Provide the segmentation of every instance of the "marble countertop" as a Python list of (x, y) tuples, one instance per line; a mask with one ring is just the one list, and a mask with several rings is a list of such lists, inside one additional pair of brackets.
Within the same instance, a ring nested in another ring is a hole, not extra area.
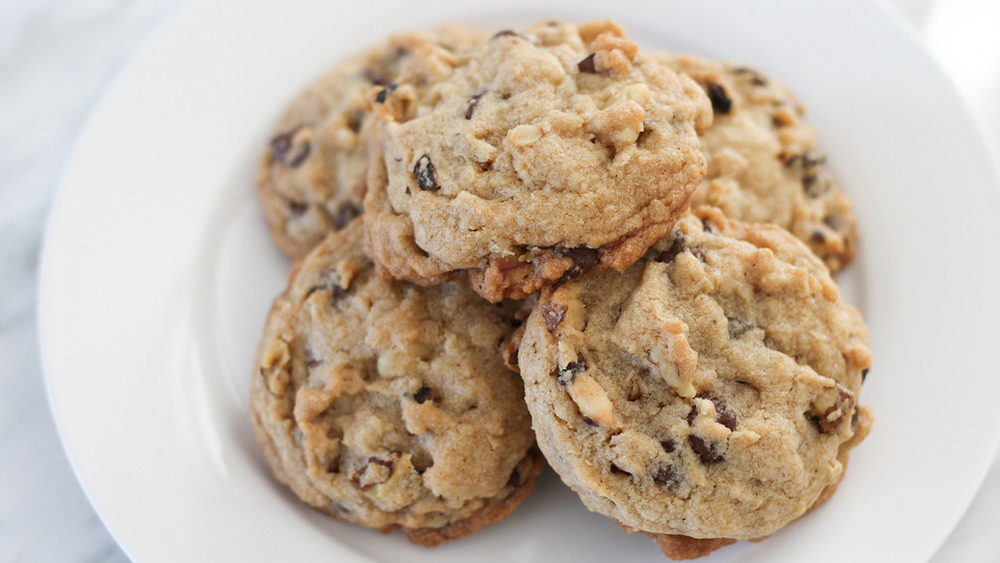
[[(32, 562), (129, 561), (92, 509), (62, 449), (46, 399), (36, 336), (36, 281), (43, 226), (62, 168), (90, 110), (122, 64), (164, 18), (182, 4), (182, 0), (86, 0), (4, 0), (0, 5), (0, 356), (3, 360), (0, 369), (0, 561)], [(993, 0), (886, 0), (886, 4), (898, 13), (953, 78), (1000, 160), (1000, 37), (1000, 2)], [(1000, 517), (1000, 459), (998, 455), (977, 498), (933, 561), (1000, 561), (1000, 536), (995, 529)]]

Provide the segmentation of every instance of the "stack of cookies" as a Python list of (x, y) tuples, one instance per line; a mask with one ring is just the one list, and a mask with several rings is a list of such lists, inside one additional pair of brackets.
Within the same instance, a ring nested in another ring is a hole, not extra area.
[(800, 105), (781, 84), (749, 68), (666, 54), (644, 54), (613, 21), (576, 25), (551, 22), (490, 35), (455, 27), (391, 37), (386, 44), (350, 57), (309, 87), (291, 104), (264, 154), (258, 192), (277, 246), (297, 261), (269, 316), (250, 387), (255, 434), (276, 477), (309, 504), (337, 518), (386, 531), (401, 528), (412, 542), (432, 547), (508, 517), (527, 496), (546, 461), (591, 510), (606, 515), (627, 532), (647, 534), (673, 559), (700, 557), (739, 539), (761, 540), (830, 497), (843, 476), (849, 450), (868, 433), (872, 414), (857, 398), (871, 361), (867, 329), (859, 313), (844, 302), (831, 273), (850, 262), (858, 237), (850, 203), (830, 178)]

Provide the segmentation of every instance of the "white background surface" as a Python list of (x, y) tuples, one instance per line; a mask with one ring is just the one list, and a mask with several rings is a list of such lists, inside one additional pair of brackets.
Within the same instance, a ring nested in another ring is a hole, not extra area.
[[(152, 0), (141, 4), (117, 1), (70, 2), (63, 0), (40, 2), (5, 0), (0, 4), (0, 561), (127, 561), (92, 511), (63, 454), (46, 403), (35, 334), (35, 283), (38, 252), (44, 219), (62, 166), (90, 108), (122, 63), (163, 18), (181, 4), (176, 0)], [(953, 78), (995, 147), (1000, 136), (1000, 34), (1000, 1), (946, 1), (892, 0)], [(1000, 537), (994, 531), (1000, 516), (1000, 463), (995, 463), (982, 491), (935, 561), (1000, 561)], [(994, 249), (998, 241), (983, 241)]]

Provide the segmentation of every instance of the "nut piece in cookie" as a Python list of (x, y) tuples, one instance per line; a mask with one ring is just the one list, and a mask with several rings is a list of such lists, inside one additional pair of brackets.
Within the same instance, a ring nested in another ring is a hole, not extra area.
[(569, 281), (596, 267), (624, 270), (671, 228), (705, 173), (705, 164), (696, 136), (711, 124), (711, 106), (707, 95), (690, 78), (680, 76), (642, 54), (617, 23), (593, 22), (578, 26), (548, 22), (517, 32), (501, 32), (470, 50), (426, 61), (416, 54), (407, 64), (434, 67), (436, 80), (406, 80), (407, 65), (393, 87), (377, 91), (370, 101), (375, 116), (368, 145), (371, 160), (365, 197), (366, 250), (382, 277), (432, 285), (460, 276), (468, 276), (476, 292), (494, 303), (504, 298), (522, 298), (546, 286)]
[(485, 302), (465, 285), (455, 282), (429, 288), (379, 279), (361, 249), (362, 227), (360, 217), (322, 242), (294, 268), (288, 289), (275, 300), (259, 348), (251, 384), (251, 411), (255, 435), (275, 476), (307, 503), (331, 516), (385, 531), (400, 527), (415, 544), (432, 545), (461, 537), (508, 516), (527, 497), (544, 462), (535, 446), (519, 377), (505, 368), (500, 353), (515, 323), (513, 306), (498, 307)]
[(845, 303), (826, 266), (798, 239), (779, 227), (728, 220), (718, 209), (701, 207), (686, 215), (635, 264), (621, 273), (599, 269), (541, 292), (518, 344), (518, 362), (538, 443), (550, 464), (590, 509), (610, 517), (630, 532), (652, 535), (667, 557), (698, 557), (738, 539), (763, 539), (830, 497), (843, 476), (849, 450), (865, 437), (872, 421), (867, 407), (857, 404), (863, 378), (871, 362), (868, 330), (857, 310)]

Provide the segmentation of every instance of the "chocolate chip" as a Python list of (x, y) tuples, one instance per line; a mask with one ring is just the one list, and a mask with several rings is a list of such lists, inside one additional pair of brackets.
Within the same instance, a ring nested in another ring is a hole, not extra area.
[(472, 96), (464, 114), (466, 120), (471, 119), (478, 104), (480, 100), (485, 94), (485, 91)]
[(292, 145), (292, 137), (296, 130), (294, 130), (289, 132), (277, 135), (270, 140), (270, 148), (273, 158), (279, 162), (283, 162), (286, 155)]
[(825, 155), (815, 150), (808, 150), (803, 152), (801, 156), (802, 160), (802, 164), (805, 169), (814, 168), (825, 163)]
[(591, 54), (579, 62), (577, 66), (579, 71), (585, 73), (596, 73), (595, 62), (595, 54)]
[(694, 435), (689, 435), (689, 443), (693, 451), (698, 455), (702, 462), (707, 464), (711, 463), (715, 463), (723, 460), (721, 453), (717, 452), (713, 446), (709, 445), (706, 441), (699, 437)]
[(866, 368), (861, 371), (862, 381), (862, 383), (864, 383), (868, 374), (870, 368)]
[(348, 291), (340, 285), (338, 284), (332, 287), (331, 293), (334, 299), (334, 302), (338, 301), (347, 295)]
[(541, 307), (541, 315), (545, 320), (550, 333), (554, 333), (558, 326), (564, 319), (568, 308), (564, 305), (558, 304), (548, 304)]
[(745, 319), (727, 316), (728, 326), (728, 332), (731, 339), (740, 339), (744, 334), (755, 326), (753, 323)]
[(596, 427), (600, 425), (594, 420), (593, 419), (583, 415), (582, 419), (587, 425)]
[(631, 476), (632, 474), (622, 469), (618, 466), (616, 464), (612, 463), (610, 467), (610, 470), (612, 474), (628, 475)]
[(364, 120), (365, 114), (364, 110), (359, 109), (348, 115), (347, 120), (347, 125), (350, 130), (356, 133), (360, 131), (363, 120)]
[(509, 367), (518, 371), (519, 365), (519, 347), (513, 346), (508, 349), (504, 351), (504, 358), (505, 362)]
[(339, 230), (345, 227), (352, 220), (361, 214), (361, 209), (355, 204), (349, 202), (343, 204), (338, 208), (334, 218), (334, 225), (335, 229)]
[(491, 39), (495, 39), (503, 37), (512, 36), (519, 36), (518, 32), (508, 29), (503, 30), (499, 31), (492, 36)]
[(810, 238), (814, 243), (822, 244), (826, 242), (826, 237), (824, 233), (820, 230), (815, 230), (810, 233)]
[(413, 396), (413, 400), (419, 404), (423, 404), (424, 403), (431, 398), (431, 389), (423, 385)]
[(332, 460), (327, 463), (326, 468), (327, 473), (336, 474), (340, 472), (339, 463), (339, 457)]
[(366, 67), (363, 71), (363, 76), (370, 82), (375, 85), (379, 85), (383, 86), (388, 84), (388, 80), (384, 73), (377, 69), (369, 67)]
[[(706, 399), (712, 402), (715, 407), (716, 413), (716, 421), (731, 430), (735, 430), (737, 423), (737, 415), (729, 408), (728, 403), (724, 398), (716, 396), (710, 396), (706, 394), (700, 394), (698, 398)], [(692, 404), (691, 410), (689, 412), (686, 419), (689, 425), (693, 425), (696, 418), (699, 413), (699, 409), (696, 404)]]
[(667, 438), (659, 442), (666, 453), (672, 453), (676, 447), (676, 443), (674, 439), (670, 438)]
[(673, 242), (669, 248), (658, 255), (655, 259), (657, 261), (667, 263), (671, 262), (677, 255), (684, 251), (685, 247), (685, 238), (684, 233), (678, 230), (673, 232)]
[(300, 217), (308, 211), (309, 207), (308, 203), (291, 200), (288, 200), (290, 214), (294, 217)]
[(846, 225), (844, 219), (839, 215), (832, 215), (823, 219), (823, 223), (835, 231), (840, 232), (844, 230)]
[(388, 83), (384, 88), (379, 91), (376, 95), (375, 101), (378, 103), (383, 103), (387, 100), (387, 95), (395, 91), (398, 87), (398, 83)]
[(568, 364), (557, 372), (557, 382), (561, 385), (567, 385), (572, 383), (578, 373), (588, 370), (587, 362), (582, 358)]
[(732, 431), (736, 429), (737, 423), (737, 415), (729, 408), (728, 403), (723, 397), (712, 396), (707, 398), (715, 404), (716, 414), (716, 421)]
[(676, 485), (678, 480), (674, 468), (670, 466), (662, 466), (652, 473), (652, 477), (655, 483), (662, 485)]
[(732, 101), (723, 87), (719, 84), (709, 82), (706, 86), (707, 93), (714, 111), (724, 114), (728, 114), (730, 112), (732, 105)]
[(295, 168), (302, 164), (308, 157), (311, 151), (311, 144), (303, 144), (299, 152), (292, 158), (287, 163), (289, 167)]
[(341, 286), (340, 276), (332, 268), (323, 271), (319, 275), (319, 282), (314, 286), (310, 288), (304, 297), (303, 301), (307, 300), (312, 294), (318, 291), (324, 291), (330, 293), (334, 302), (338, 301), (348, 294), (348, 289)]
[(428, 154), (423, 154), (417, 162), (413, 170), (417, 178), (418, 185), (425, 190), (435, 190), (439, 188), (435, 176), (435, 167)]
[(794, 154), (790, 155), (786, 154), (779, 155), (779, 158), (783, 160), (787, 168), (791, 168), (797, 166), (801, 166), (803, 170), (803, 177), (814, 176), (818, 175), (819, 171), (819, 167), (825, 163), (825, 155), (815, 150), (807, 150), (800, 154)]
[(694, 256), (704, 263), (706, 260), (706, 253), (704, 249), (700, 247), (696, 246), (691, 246), (687, 248)]
[(306, 361), (307, 368), (311, 369), (316, 367), (323, 363), (322, 359), (309, 356)]
[(294, 137), (298, 130), (297, 128), (286, 133), (275, 136), (270, 143), (270, 149), (274, 159), (279, 162), (293, 168), (297, 167), (302, 164), (309, 155), (311, 151), (311, 145), (308, 143), (304, 143), (295, 151)]
[(599, 263), (599, 250), (583, 246), (579, 247), (568, 248), (560, 244), (553, 248), (555, 252), (572, 260), (572, 266), (564, 272), (557, 283), (564, 283), (578, 278)]

